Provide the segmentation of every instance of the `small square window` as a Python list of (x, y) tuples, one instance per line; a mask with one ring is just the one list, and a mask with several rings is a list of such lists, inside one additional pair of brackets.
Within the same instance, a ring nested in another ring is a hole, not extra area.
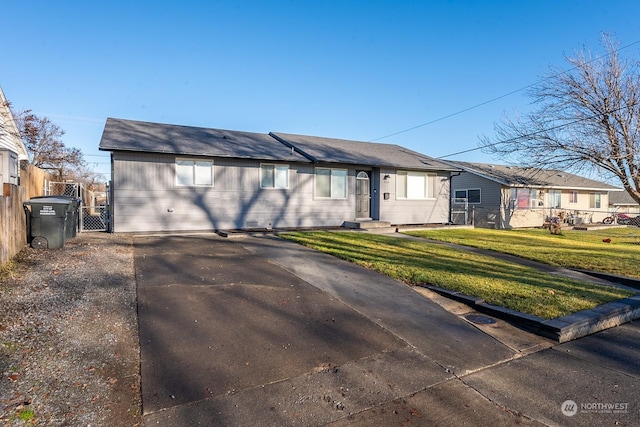
[(576, 191), (571, 191), (569, 195), (569, 203), (575, 204), (578, 203), (578, 192)]
[(316, 172), (315, 176), (316, 180), (315, 193), (316, 197), (320, 198), (343, 199), (347, 199), (347, 170), (340, 169), (316, 168)]
[(288, 165), (262, 164), (261, 167), (261, 188), (265, 188), (284, 189), (288, 188), (289, 174), (289, 169)]

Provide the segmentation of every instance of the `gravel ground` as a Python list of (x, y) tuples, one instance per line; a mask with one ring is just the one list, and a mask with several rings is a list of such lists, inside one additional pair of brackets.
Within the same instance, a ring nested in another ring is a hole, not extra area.
[(0, 277), (0, 426), (135, 426), (141, 424), (140, 370), (140, 356), (137, 325), (136, 294), (132, 242), (129, 236), (100, 233), (84, 233), (67, 242), (64, 248), (53, 250), (38, 250), (27, 248), (19, 255), (17, 266)]

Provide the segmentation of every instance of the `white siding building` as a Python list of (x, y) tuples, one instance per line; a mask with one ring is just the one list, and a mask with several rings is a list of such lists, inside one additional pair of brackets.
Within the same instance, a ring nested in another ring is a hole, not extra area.
[[(592, 223), (599, 222), (609, 214), (609, 193), (622, 191), (622, 189), (603, 183), (561, 171), (544, 169), (521, 168), (512, 166), (459, 162), (449, 162), (464, 171), (451, 177), (451, 185), (452, 197), (459, 200), (466, 200), (474, 225), (478, 227), (499, 228), (517, 228), (542, 226), (547, 217), (562, 214), (568, 223)], [(460, 216), (452, 218), (455, 223), (461, 223)]]
[(19, 183), (20, 167), (19, 162), (22, 160), (28, 160), (28, 154), (20, 136), (19, 132), (5, 96), (0, 87), (0, 184), (9, 183), (17, 185)]

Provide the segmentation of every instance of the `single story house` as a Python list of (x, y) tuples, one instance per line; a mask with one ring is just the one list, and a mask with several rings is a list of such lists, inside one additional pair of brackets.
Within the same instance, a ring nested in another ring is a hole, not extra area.
[(0, 185), (7, 183), (18, 185), (20, 173), (20, 160), (28, 160), (28, 155), (27, 150), (20, 136), (20, 133), (16, 124), (8, 103), (1, 88), (0, 89)]
[(631, 197), (627, 191), (623, 191), (619, 192), (609, 192), (609, 207), (611, 212), (625, 213), (632, 216), (636, 215), (640, 215), (640, 205)]
[(622, 191), (620, 188), (576, 175), (557, 170), (519, 167), (502, 165), (462, 162), (448, 162), (463, 171), (458, 175), (454, 173), (451, 179), (452, 205), (452, 223), (464, 223), (466, 214), (467, 222), (472, 222), (477, 227), (508, 229), (512, 228), (542, 226), (548, 216), (557, 216), (562, 212), (566, 222), (574, 223), (584, 223), (599, 222), (609, 214), (609, 193)]
[(348, 221), (363, 220), (382, 221), (394, 224), (448, 223), (449, 219), (450, 188), (449, 178), (455, 167), (398, 145), (371, 143), (273, 132), (266, 134), (154, 123), (109, 118), (106, 122), (99, 149), (111, 152), (112, 180), (110, 187), (112, 230), (118, 232), (137, 232), (340, 226)]

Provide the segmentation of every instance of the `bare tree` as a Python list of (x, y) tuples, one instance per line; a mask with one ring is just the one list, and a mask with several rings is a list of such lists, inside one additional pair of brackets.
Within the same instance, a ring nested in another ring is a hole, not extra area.
[(26, 110), (14, 115), (17, 125), (30, 157), (30, 162), (41, 169), (52, 170), (57, 174), (59, 179), (72, 179), (78, 170), (86, 170), (86, 163), (80, 149), (66, 147), (60, 138), (65, 134), (61, 128), (46, 117), (39, 117), (30, 110)]
[(537, 168), (553, 168), (569, 170), (595, 169), (617, 178), (628, 193), (640, 204), (640, 62), (636, 59), (624, 59), (619, 56), (618, 44), (613, 42), (610, 36), (604, 35), (602, 39), (607, 54), (598, 58), (586, 49), (566, 59), (573, 68), (568, 71), (553, 69), (540, 82), (529, 89), (529, 94), (537, 108), (518, 119), (505, 118), (495, 125), (496, 135), (494, 139), (482, 138), (480, 144), (485, 152), (502, 156), (522, 165)]

